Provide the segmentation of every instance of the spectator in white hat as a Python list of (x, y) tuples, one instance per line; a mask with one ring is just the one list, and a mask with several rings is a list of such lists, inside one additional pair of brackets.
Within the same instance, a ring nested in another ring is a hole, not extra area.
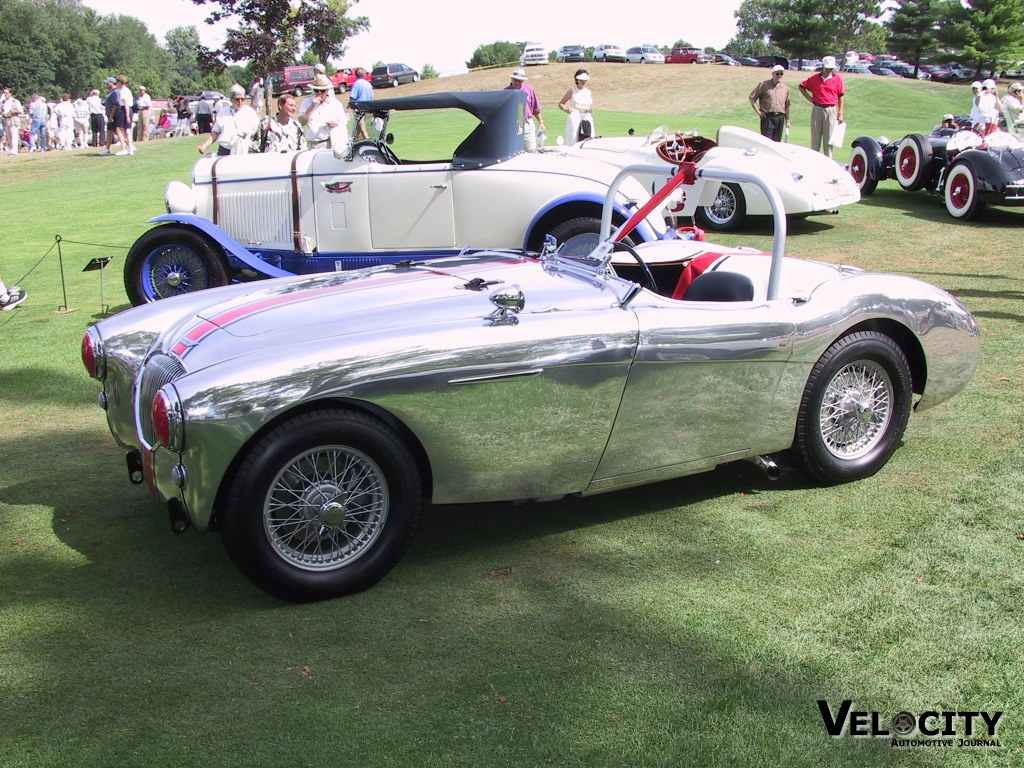
[(331, 134), (340, 127), (344, 132), (348, 122), (348, 115), (343, 105), (334, 95), (334, 85), (324, 73), (318, 72), (315, 76), (312, 85), (313, 95), (303, 102), (303, 110), (297, 118), (300, 124), (305, 125), (305, 136), (307, 144), (310, 149), (331, 147), (332, 143)]
[(830, 159), (833, 155), (831, 141), (832, 134), (837, 125), (844, 122), (844, 110), (845, 88), (842, 78), (836, 71), (836, 61), (834, 56), (825, 56), (822, 60), (822, 71), (811, 76), (799, 85), (800, 92), (812, 104), (811, 129), (811, 148), (824, 154)]
[(524, 69), (520, 67), (515, 69), (511, 75), (510, 82), (506, 89), (514, 89), (523, 90), (526, 95), (525, 122), (524, 127), (524, 143), (526, 151), (533, 152), (537, 150), (537, 132), (547, 132), (541, 112), (541, 105), (534, 89), (525, 82), (527, 78)]
[(783, 82), (785, 68), (776, 64), (772, 69), (770, 78), (760, 82), (750, 94), (749, 101), (760, 119), (760, 131), (762, 135), (777, 142), (782, 141), (784, 130), (790, 128), (790, 88)]
[(980, 135), (984, 136), (998, 129), (998, 120), (1000, 112), (1000, 105), (995, 88), (995, 83), (990, 79), (983, 82), (975, 81), (971, 85), (973, 97), (970, 118), (972, 129)]
[(1024, 86), (1019, 81), (1009, 84), (1007, 94), (1003, 98), (1001, 103), (1003, 116), (1006, 126), (1006, 130), (1019, 138), (1024, 138), (1024, 100)]
[(259, 124), (259, 115), (246, 103), (246, 93), (240, 84), (233, 84), (229, 90), (230, 106), (220, 111), (209, 135), (198, 147), (199, 154), (204, 154), (215, 141), (218, 145), (217, 155), (242, 154), (247, 153), (252, 139), (256, 132)]

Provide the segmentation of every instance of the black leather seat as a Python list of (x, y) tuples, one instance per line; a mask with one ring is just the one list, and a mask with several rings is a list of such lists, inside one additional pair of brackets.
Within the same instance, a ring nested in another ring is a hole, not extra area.
[(717, 271), (703, 272), (694, 279), (683, 295), (683, 301), (703, 301), (724, 302), (753, 301), (754, 289), (751, 279), (745, 275), (733, 272)]

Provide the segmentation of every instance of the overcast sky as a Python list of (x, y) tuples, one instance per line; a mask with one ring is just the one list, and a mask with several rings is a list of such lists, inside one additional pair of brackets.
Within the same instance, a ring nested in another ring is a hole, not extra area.
[[(607, 42), (626, 47), (642, 44), (669, 45), (681, 38), (696, 46), (722, 48), (735, 33), (734, 13), (742, 0), (666, 2), (662, 0), (634, 0), (620, 3), (571, 0), (514, 0), (510, 2), (482, 2), (478, 0), (361, 0), (353, 5), (348, 15), (369, 17), (370, 29), (350, 40), (346, 54), (334, 64), (370, 67), (376, 61), (404, 63), (418, 70), (427, 62), (443, 75), (462, 72), (477, 46), (502, 40), (539, 42), (550, 50), (571, 42), (591, 46)], [(134, 16), (142, 21), (162, 46), (167, 30), (180, 26), (195, 25), (204, 44), (215, 48), (222, 40), (224, 33), (203, 23), (211, 5), (199, 6), (187, 0), (82, 0), (99, 13)]]

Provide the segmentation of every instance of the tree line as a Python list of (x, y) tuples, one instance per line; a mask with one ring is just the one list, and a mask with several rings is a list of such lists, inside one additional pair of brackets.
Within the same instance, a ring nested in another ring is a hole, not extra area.
[(166, 34), (163, 47), (140, 20), (126, 15), (100, 15), (77, 0), (0, 0), (0, 83), (23, 95), (37, 92), (53, 100), (65, 91), (76, 97), (101, 84), (106, 76), (124, 72), (132, 84), (143, 84), (155, 98), (198, 93), (208, 88), (225, 92), (233, 82), (247, 83), (253, 76), (264, 77), (288, 64), (320, 62), (344, 53), (346, 40), (370, 27), (366, 17), (348, 18), (348, 0), (307, 0), (295, 9), (288, 0), (192, 0), (197, 5), (211, 4), (209, 22), (224, 18), (237, 22), (220, 50), (209, 50), (201, 44), (196, 26), (175, 27)]
[(891, 53), (917, 67), (925, 62), (942, 64), (957, 61), (981, 71), (992, 73), (1024, 58), (1024, 0), (894, 0), (885, 5), (890, 14), (882, 21), (882, 6), (871, 0), (834, 0), (825, 6), (818, 0), (745, 0), (736, 12), (737, 32), (726, 49), (740, 55), (766, 55), (775, 53), (792, 58), (807, 58), (853, 50)]
[[(813, 58), (852, 50), (894, 54), (916, 67), (926, 61), (939, 64), (956, 61), (991, 74), (1024, 58), (1024, 0), (893, 0), (885, 5), (890, 14), (884, 19), (882, 6), (872, 0), (832, 0), (826, 5), (817, 0), (744, 0), (736, 12), (737, 32), (722, 51), (736, 57), (778, 54), (793, 59)], [(500, 41), (479, 46), (465, 66), (470, 69), (516, 64), (525, 42)], [(670, 46), (655, 46), (666, 53), (677, 47), (695, 47), (683, 39)], [(587, 48), (588, 60), (594, 48)], [(554, 50), (548, 56), (554, 60)]]

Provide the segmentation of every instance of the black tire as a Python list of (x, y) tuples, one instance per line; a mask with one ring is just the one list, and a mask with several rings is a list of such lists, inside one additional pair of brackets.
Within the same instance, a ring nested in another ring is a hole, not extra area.
[(396, 433), (380, 420), (359, 412), (330, 408), (305, 413), (277, 426), (249, 448), (231, 479), (221, 518), (221, 534), (230, 559), (256, 586), (277, 597), (296, 603), (333, 598), (365, 590), (385, 576), (409, 549), (420, 519), (423, 501), (419, 472), (411, 452)]
[[(562, 252), (569, 255), (582, 256), (589, 254), (598, 243), (600, 238), (601, 218), (587, 217), (579, 217), (562, 222), (552, 228), (548, 234), (554, 237), (557, 243), (562, 246)], [(629, 246), (635, 246), (638, 242), (628, 236), (624, 240)], [(535, 250), (539, 250), (543, 239), (543, 235), (538, 235)]]
[(341, 94), (346, 93), (347, 89), (346, 83), (342, 79), (339, 83), (336, 89), (336, 93)]
[(825, 484), (841, 483), (871, 476), (884, 466), (901, 441), (909, 418), (912, 397), (909, 364), (903, 352), (889, 336), (875, 332), (855, 332), (839, 339), (828, 348), (812, 369), (799, 407), (794, 443), (789, 453), (793, 463), (811, 477)]
[(967, 163), (959, 162), (952, 165), (946, 174), (943, 193), (946, 208), (950, 215), (961, 220), (971, 220), (977, 217), (986, 206), (979, 196), (977, 178), (972, 168)]
[(848, 163), (848, 171), (857, 184), (862, 196), (869, 196), (875, 191), (878, 181), (871, 170), (871, 161), (863, 145), (855, 145), (852, 150)]
[(697, 221), (703, 228), (714, 231), (727, 232), (735, 231), (741, 227), (746, 216), (746, 209), (745, 198), (739, 185), (734, 183), (723, 183), (720, 187), (714, 203), (710, 206), (697, 207), (695, 217)]
[(399, 84), (399, 81), (397, 77), (396, 77), (392, 79), (391, 84), (392, 87), (397, 88)]
[(419, 81), (419, 77), (418, 74), (414, 74), (412, 77), (412, 83), (415, 83)]
[(142, 235), (132, 246), (125, 261), (124, 276), (125, 287), (129, 300), (135, 306), (174, 296), (225, 285), (229, 283), (226, 261), (220, 248), (194, 229), (179, 224), (167, 224), (150, 230)]
[(929, 180), (933, 155), (931, 145), (927, 138), (919, 134), (912, 134), (905, 137), (897, 146), (894, 168), (896, 178), (901, 187), (908, 191), (916, 191), (922, 189)]

